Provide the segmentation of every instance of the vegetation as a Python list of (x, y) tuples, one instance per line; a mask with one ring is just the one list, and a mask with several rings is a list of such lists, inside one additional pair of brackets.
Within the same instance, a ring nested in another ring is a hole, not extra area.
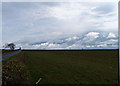
[(32, 83), (35, 83), (39, 78), (43, 78), (42, 79), (40, 82), (40, 84), (118, 84), (118, 50), (84, 50), (82, 51), (24, 51), (25, 55), (25, 64), (29, 70), (32, 79)]
[(3, 85), (11, 85), (9, 86), (13, 85), (11, 86), (17, 85), (21, 86), (25, 85), (25, 86), (30, 84), (29, 77), (29, 73), (27, 69), (22, 60), (23, 58), (23, 53), (20, 53), (20, 54), (13, 56), (10, 58), (4, 61), (3, 60), (2, 77)]
[(18, 51), (16, 50), (2, 50), (2, 55), (4, 55), (12, 53)]
[(8, 43), (10, 44), (6, 44), (2, 47), (6, 48), (10, 48), (12, 50), (16, 49), (15, 48), (15, 44), (13, 43)]
[(9, 79), (11, 78), (4, 80), (7, 81), (9, 84), (9, 80), (11, 80), (10, 83), (12, 82), (16, 83), (29, 84), (34, 84), (41, 78), (43, 79), (38, 83), (41, 84), (118, 84), (118, 50), (81, 50), (71, 51), (73, 50), (67, 51), (53, 51), (27, 50), (29, 51), (25, 50), (20, 53), (10, 58), (3, 62), (3, 77), (7, 75), (7, 79), (8, 77), (12, 77), (12, 79)]

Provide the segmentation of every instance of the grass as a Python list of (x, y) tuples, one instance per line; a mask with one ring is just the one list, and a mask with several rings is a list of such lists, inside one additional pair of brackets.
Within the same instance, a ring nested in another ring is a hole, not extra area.
[[(22, 54), (20, 53), (20, 54), (16, 54), (10, 57), (10, 58), (7, 58), (7, 59), (2, 61), (3, 64), (4, 64), (10, 60), (12, 60), (12, 59), (19, 59), (20, 60), (19, 58), (16, 58), (16, 57), (21, 57), (19, 55)], [(11, 50), (7, 50), (7, 53), (5, 54), (6, 55), (6, 54), (9, 54), (17, 51), (11, 51)], [(6, 51), (5, 51), (6, 52)], [(3, 54), (4, 55), (4, 54)]]
[(30, 75), (23, 61), (23, 57), (24, 57), (22, 52), (20, 53), (15, 55), (7, 59), (2, 62), (3, 63), (2, 68), (2, 79), (3, 85), (7, 85), (4, 83), (8, 83), (6, 84), (11, 86), (12, 84), (12, 86), (17, 85), (22, 86), (26, 86), (26, 84), (30, 84), (29, 79), (29, 75)]
[(41, 78), (40, 84), (118, 84), (118, 50), (92, 50), (74, 51), (35, 51), (29, 50), (31, 51), (23, 51), (25, 56), (25, 62), (24, 62), (30, 73), (31, 79), (31, 83), (34, 84), (35, 84), (38, 79)]
[(16, 52), (18, 50), (2, 50), (2, 55), (4, 55)]

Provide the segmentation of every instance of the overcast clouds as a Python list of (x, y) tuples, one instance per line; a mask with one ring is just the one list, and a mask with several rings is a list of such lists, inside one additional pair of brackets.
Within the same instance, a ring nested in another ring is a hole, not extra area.
[[(5, 2), (2, 4), (2, 8), (3, 22), (2, 20), (3, 28), (3, 43), (14, 42), (20, 45), (21, 46), (31, 47), (30, 43), (33, 43), (45, 41), (53, 41), (60, 39), (73, 37), (76, 35), (80, 37), (81, 37), (90, 32), (92, 33), (89, 33), (94, 35), (92, 36), (95, 36), (102, 33), (106, 34), (106, 37), (111, 36), (115, 36), (117, 39), (118, 33), (118, 23), (117, 6), (117, 2), (90, 2), (92, 3), (84, 2), (42, 2), (36, 3), (30, 2), (32, 3), (24, 2), (17, 2), (19, 3), (11, 2)], [(79, 43), (78, 41), (72, 44), (72, 45), (76, 46), (76, 45), (81, 43), (82, 42)], [(71, 47), (66, 44), (66, 46), (64, 44), (63, 48), (66, 47)], [(59, 45), (59, 49), (62, 46), (57, 44), (57, 48)], [(54, 48), (56, 48), (56, 46), (50, 45)], [(78, 40), (81, 40), (85, 42), (85, 41), (81, 39)], [(36, 47), (34, 44), (33, 48)]]

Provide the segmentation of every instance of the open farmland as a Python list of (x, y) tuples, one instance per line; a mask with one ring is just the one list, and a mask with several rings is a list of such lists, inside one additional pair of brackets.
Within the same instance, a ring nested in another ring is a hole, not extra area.
[(32, 78), (33, 83), (34, 83), (40, 78), (42, 78), (40, 84), (117, 84), (118, 82), (118, 50), (85, 50), (81, 51), (24, 51), (25, 57), (25, 63), (29, 70)]
[[(14, 59), (16, 59), (20, 61), (20, 65), (22, 61), (22, 64), (29, 73), (25, 74), (28, 76), (29, 76), (29, 80), (31, 84), (35, 84), (39, 78), (43, 78), (42, 79), (39, 83), (40, 84), (118, 84), (118, 50), (77, 50), (71, 51), (73, 50), (65, 51), (59, 51), (35, 50), (23, 50), (22, 52), (15, 56), (13, 56), (11, 60)], [(7, 63), (5, 61), (5, 63), (3, 65)], [(23, 74), (25, 75), (24, 72)]]

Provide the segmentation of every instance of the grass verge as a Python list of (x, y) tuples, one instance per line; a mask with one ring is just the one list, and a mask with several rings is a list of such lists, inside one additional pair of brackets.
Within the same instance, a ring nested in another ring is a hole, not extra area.
[(23, 59), (23, 52), (20, 53), (13, 56), (8, 59), (7, 59), (4, 61), (3, 62), (2, 68), (3, 66), (2, 71), (3, 86), (4, 85), (14, 85), (12, 86), (16, 85), (23, 86), (24, 85), (25, 86), (30, 84), (29, 77), (29, 73), (22, 59)]

